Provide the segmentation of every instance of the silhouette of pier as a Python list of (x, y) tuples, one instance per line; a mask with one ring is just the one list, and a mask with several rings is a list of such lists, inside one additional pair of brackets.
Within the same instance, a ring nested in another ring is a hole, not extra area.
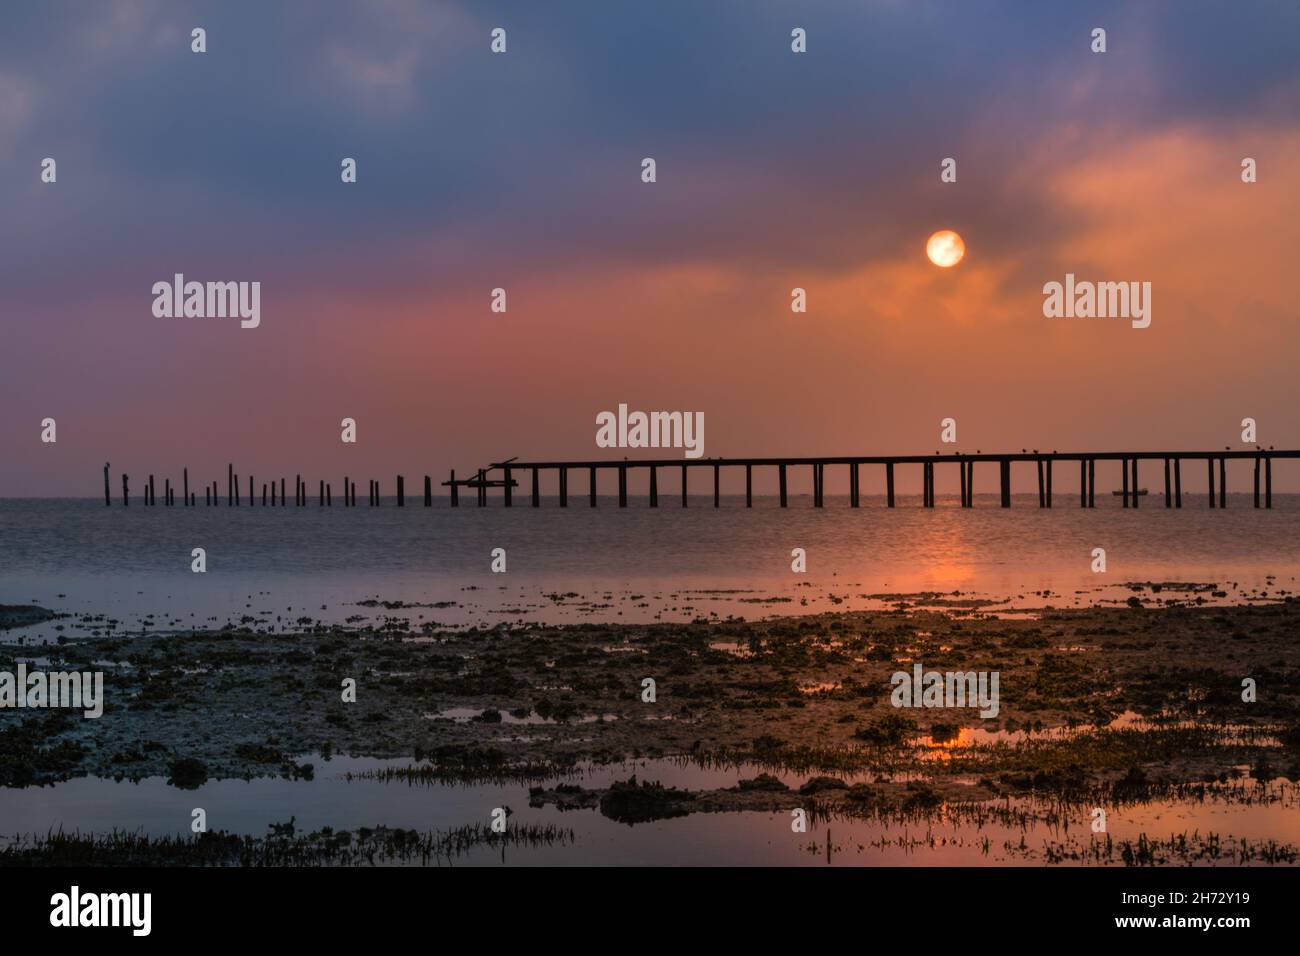
[[(1095, 508), (1097, 461), (1121, 462), (1123, 508), (1137, 508), (1146, 491), (1139, 483), (1143, 463), (1156, 463), (1163, 471), (1165, 508), (1182, 508), (1182, 471), (1184, 462), (1204, 462), (1207, 470), (1209, 507), (1227, 508), (1227, 461), (1247, 461), (1253, 465), (1254, 507), (1272, 508), (1272, 460), (1300, 458), (1300, 450), (1276, 450), (1271, 448), (1215, 451), (1055, 452), (1022, 451), (1018, 454), (957, 453), (924, 455), (807, 457), (793, 458), (631, 459), (586, 461), (521, 461), (517, 459), (494, 463), (478, 476), (500, 469), (505, 507), (513, 506), (514, 473), (531, 473), (532, 507), (540, 507), (539, 476), (546, 472), (558, 473), (560, 507), (568, 505), (568, 479), (570, 472), (586, 473), (590, 507), (596, 507), (599, 472), (616, 472), (619, 507), (627, 507), (629, 473), (649, 472), (649, 507), (659, 506), (659, 473), (680, 471), (681, 507), (687, 507), (691, 470), (712, 471), (713, 507), (720, 507), (722, 469), (745, 469), (746, 507), (752, 507), (754, 469), (777, 471), (780, 507), (788, 507), (790, 473), (803, 468), (811, 472), (813, 507), (825, 506), (825, 473), (827, 468), (847, 469), (850, 507), (860, 507), (862, 471), (871, 468), (884, 468), (887, 507), (896, 507), (895, 479), (899, 468), (919, 467), (922, 479), (922, 507), (935, 507), (935, 478), (938, 468), (958, 469), (961, 507), (974, 507), (976, 464), (996, 466), (1001, 508), (1012, 507), (1012, 464), (1032, 463), (1036, 466), (1039, 508), (1053, 508), (1056, 497), (1055, 464), (1078, 465), (1077, 493), (1071, 494), (1082, 508)], [(487, 505), (485, 493), (480, 489), (479, 505)]]
[[(1023, 451), (1018, 454), (955, 453), (926, 455), (771, 458), (630, 459), (575, 461), (524, 461), (514, 458), (477, 469), (469, 477), (457, 479), (454, 469), (441, 485), (449, 489), (450, 505), (460, 506), (460, 489), (474, 490), (478, 507), (489, 505), (489, 491), (500, 490), (503, 506), (514, 507), (519, 474), (530, 477), (530, 506), (540, 508), (542, 475), (552, 472), (557, 476), (559, 507), (569, 507), (569, 476), (585, 474), (588, 505), (596, 508), (601, 472), (613, 472), (617, 483), (618, 507), (628, 507), (630, 474), (647, 473), (649, 507), (660, 505), (660, 475), (676, 473), (681, 506), (687, 507), (692, 471), (711, 473), (714, 508), (721, 506), (721, 477), (724, 469), (745, 469), (745, 507), (753, 506), (753, 479), (756, 468), (777, 472), (780, 507), (788, 507), (790, 474), (806, 469), (812, 480), (813, 507), (824, 508), (826, 469), (844, 469), (848, 476), (848, 506), (861, 507), (861, 478), (865, 469), (883, 469), (887, 507), (897, 507), (896, 478), (901, 469), (919, 468), (922, 481), (922, 507), (935, 508), (935, 477), (939, 470), (958, 470), (961, 508), (975, 507), (977, 464), (983, 477), (996, 465), (996, 477), (987, 486), (999, 491), (1001, 508), (1012, 507), (1012, 465), (1028, 463), (1035, 465), (1039, 508), (1053, 508), (1059, 495), (1083, 508), (1095, 508), (1097, 462), (1120, 462), (1122, 507), (1138, 508), (1143, 497), (1155, 495), (1139, 483), (1144, 475), (1150, 481), (1153, 472), (1141, 466), (1154, 464), (1156, 481), (1163, 477), (1163, 507), (1183, 507), (1183, 464), (1206, 467), (1209, 508), (1227, 508), (1228, 462), (1245, 463), (1252, 468), (1253, 502), (1256, 509), (1273, 507), (1273, 460), (1300, 458), (1300, 450), (1258, 449), (1213, 451), (1053, 452)], [(280, 477), (278, 491), (275, 479), (261, 485), (261, 506), (277, 506), (288, 506), (285, 479)], [(227, 467), (225, 502), (228, 507), (241, 506), (241, 480), (232, 463)], [(190, 490), (188, 468), (182, 472), (181, 505), (197, 507), (197, 493)], [(218, 480), (204, 485), (206, 506), (220, 506), (222, 497)], [(308, 482), (296, 475), (294, 506), (308, 506)], [(333, 506), (332, 484), (322, 479), (318, 482), (318, 504), (323, 507)], [(356, 507), (356, 483), (343, 476), (343, 507)], [(380, 480), (369, 480), (368, 504), (374, 508), (383, 502)], [(142, 486), (145, 506), (156, 505), (153, 474)], [(1077, 465), (1077, 483), (1070, 478), (1071, 491), (1058, 489), (1057, 471), (1073, 474)], [(397, 507), (406, 506), (405, 478), (399, 474), (395, 479)], [(164, 478), (164, 506), (175, 506), (177, 487)], [(433, 478), (424, 475), (423, 505), (433, 504)], [(108, 463), (104, 467), (104, 504), (113, 504)], [(254, 478), (247, 477), (247, 506), (256, 505)], [(129, 477), (122, 474), (122, 505), (130, 505)]]

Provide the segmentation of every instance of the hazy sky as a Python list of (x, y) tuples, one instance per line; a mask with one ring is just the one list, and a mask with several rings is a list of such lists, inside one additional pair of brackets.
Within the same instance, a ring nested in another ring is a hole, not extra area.
[[(1298, 266), (1300, 204), (1300, 3), (1251, 0), (1236, 3), (744, 2), (187, 3), (109, 0), (9, 6), (0, 47), (0, 496), (99, 493), (102, 462), (132, 473), (223, 479), (227, 460), (243, 474), (376, 477), (467, 471), (501, 457), (622, 457), (595, 447), (595, 414), (618, 406), (705, 412), (707, 456), (932, 452), (944, 416), (957, 419), (960, 450), (1238, 447), (1241, 418), (1257, 418), (1262, 444), (1300, 448)], [(262, 282), (261, 327), (241, 330), (237, 319), (156, 319), (150, 287), (179, 271), (189, 279)], [(1152, 322), (1044, 318), (1042, 286), (1070, 272), (1085, 280), (1152, 282)], [(967, 260), (949, 271), (925, 260), (925, 238), (945, 227), (965, 237)], [(358, 420), (358, 445), (340, 443), (341, 418)], [(792, 287), (807, 288), (809, 313), (790, 313)], [(356, 157), (359, 182), (340, 182), (341, 158)], [(506, 54), (489, 52), (491, 28), (508, 30)], [(508, 313), (489, 312), (491, 289), (507, 289)], [(192, 27), (207, 29), (208, 53), (190, 52)], [(790, 52), (791, 28), (807, 29), (807, 54)], [(57, 419), (58, 444), (40, 442), (42, 418)], [(1281, 465), (1279, 482), (1300, 489), (1300, 467)], [(1092, 28), (1107, 29), (1107, 53), (1090, 52)], [(641, 159), (656, 158), (658, 182), (641, 183)], [(1259, 182), (1241, 182), (1242, 158), (1257, 160)], [(39, 181), (44, 157), (57, 159), (57, 183)], [(957, 159), (957, 183), (939, 181), (944, 157)]]

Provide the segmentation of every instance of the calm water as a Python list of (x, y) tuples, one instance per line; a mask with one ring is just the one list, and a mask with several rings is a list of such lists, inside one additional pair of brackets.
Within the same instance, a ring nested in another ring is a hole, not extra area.
[[(893, 823), (840, 818), (810, 822), (807, 833), (791, 833), (789, 814), (761, 812), (704, 813), (628, 826), (605, 817), (598, 811), (530, 807), (527, 785), (415, 785), (346, 778), (346, 773), (409, 763), (337, 756), (327, 762), (308, 754), (317, 771), (315, 781), (272, 779), (212, 781), (195, 790), (178, 790), (158, 776), (135, 783), (81, 777), (49, 788), (2, 791), (5, 825), (0, 840), (60, 830), (103, 833), (116, 829), (158, 835), (187, 835), (193, 807), (205, 808), (210, 829), (264, 835), (271, 824), (293, 820), (302, 834), (325, 826), (351, 830), (382, 825), (422, 830), (451, 828), (483, 821), (493, 807), (510, 807), (512, 825), (553, 824), (574, 831), (574, 840), (564, 845), (475, 849), (452, 864), (638, 865), (748, 864), (827, 865), (827, 839), (834, 848), (830, 863), (852, 865), (1038, 865), (1044, 861), (1037, 851), (1045, 844), (1085, 848), (1092, 842), (1087, 807), (1068, 812), (1061, 824), (973, 821), (942, 814), (930, 820)], [(1250, 807), (1223, 800), (1155, 802), (1109, 809), (1107, 831), (1116, 843), (1146, 836), (1164, 840), (1175, 834), (1217, 833), (1253, 843), (1300, 841), (1300, 820), (1294, 788), (1278, 782), (1260, 790), (1244, 776), (1240, 790), (1257, 794)], [(682, 761), (659, 759), (580, 768), (565, 781), (597, 788), (632, 776), (681, 788), (725, 788), (770, 769), (747, 765), (727, 770), (702, 768)], [(1006, 806), (1040, 814), (1051, 802), (1012, 798)], [(789, 786), (798, 787), (806, 775), (778, 773)]]
[[(803, 496), (782, 511), (774, 498), (761, 498), (747, 511), (742, 498), (694, 499), (685, 510), (672, 498), (655, 510), (636, 500), (625, 510), (603, 497), (595, 510), (580, 499), (565, 510), (546, 499), (542, 508), (398, 507), (390, 500), (380, 507), (106, 508), (98, 500), (0, 500), (0, 603), (38, 603), (52, 609), (117, 618), (127, 630), (186, 628), (254, 616), (340, 621), (396, 614), (453, 625), (521, 620), (588, 621), (687, 620), (712, 613), (747, 617), (876, 606), (872, 594), (953, 591), (1034, 606), (1067, 606), (1125, 598), (1130, 580), (1217, 583), (1234, 600), (1295, 591), (1300, 568), (1300, 495), (1276, 495), (1274, 510), (1255, 510), (1248, 495), (1230, 495), (1227, 510), (1208, 509), (1204, 496), (1187, 496), (1183, 510), (1166, 510), (1156, 495), (1134, 511), (1108, 496), (1087, 512), (1065, 498), (1052, 510), (1040, 510), (1031, 494), (1004, 511), (990, 495), (964, 511), (952, 497), (925, 511), (913, 497), (891, 511), (875, 498), (856, 511), (833, 499), (819, 511)], [(394, 610), (356, 605), (372, 598), (440, 606)], [(49, 625), (6, 634), (39, 641), (57, 633)], [(791, 573), (791, 549), (807, 550), (808, 573)], [(191, 573), (191, 549), (207, 550), (207, 574)], [(493, 548), (506, 549), (507, 573), (489, 572)], [(1108, 573), (1091, 573), (1091, 552), (1106, 548)], [(85, 633), (75, 622), (62, 621), (64, 636)]]
[[(708, 614), (758, 616), (880, 606), (882, 594), (936, 591), (1005, 600), (1016, 606), (1071, 606), (1126, 599), (1128, 580), (1217, 584), (1233, 600), (1271, 599), (1295, 590), (1300, 568), (1300, 496), (1276, 496), (1273, 511), (1254, 510), (1248, 496), (1231, 496), (1227, 510), (1209, 510), (1203, 496), (1188, 496), (1182, 511), (1165, 510), (1157, 496), (1128, 511), (1108, 496), (1089, 512), (1063, 501), (1054, 510), (1038, 510), (1035, 496), (1018, 497), (1009, 511), (990, 496), (964, 511), (949, 497), (927, 512), (914, 497), (892, 511), (875, 498), (856, 511), (833, 499), (822, 511), (800, 496), (785, 511), (766, 498), (747, 511), (741, 499), (693, 499), (684, 511), (673, 498), (658, 510), (602, 499), (599, 506), (490, 507), (378, 508), (107, 508), (95, 500), (0, 500), (0, 603), (36, 603), (75, 615), (43, 626), (8, 631), (0, 639), (29, 641), (91, 633), (98, 625), (82, 615), (106, 615), (128, 629), (183, 629), (254, 617), (263, 625), (290, 627), (297, 617), (364, 623), (392, 613), (455, 625), (519, 620), (582, 621), (686, 620)], [(574, 846), (508, 850), (508, 863), (756, 862), (825, 864), (826, 824), (793, 835), (783, 814), (705, 814), (629, 827), (587, 810), (529, 809), (526, 786), (419, 786), (344, 779), (343, 771), (384, 766), (382, 761), (340, 755), (329, 762), (308, 756), (318, 767), (315, 781), (219, 780), (187, 793), (154, 778), (137, 783), (85, 778), (0, 795), (6, 833), (43, 833), (53, 828), (184, 833), (194, 806), (206, 808), (211, 828), (255, 833), (295, 815), (300, 828), (376, 826), (447, 828), (482, 820), (486, 807), (511, 806), (517, 823), (553, 822), (578, 832)], [(839, 820), (829, 824), (836, 863), (1030, 863), (1009, 847), (1024, 839), (1038, 846), (1087, 833), (1081, 817), (1071, 833), (942, 820), (906, 826)], [(1294, 794), (1250, 807), (1211, 802), (1161, 803), (1115, 810), (1109, 821), (1112, 837), (1211, 830), (1252, 839), (1300, 840)], [(582, 770), (579, 781), (590, 786), (629, 776), (687, 787), (730, 787), (759, 768), (714, 771), (663, 760)], [(396, 611), (358, 604), (374, 597), (425, 605)], [(790, 551), (799, 546), (808, 552), (808, 574), (790, 573)], [(1104, 576), (1089, 570), (1093, 547), (1106, 548), (1109, 568)], [(492, 549), (507, 549), (507, 574), (489, 573)], [(208, 573), (189, 571), (193, 547), (207, 549)], [(457, 862), (499, 863), (498, 855), (485, 849)]]

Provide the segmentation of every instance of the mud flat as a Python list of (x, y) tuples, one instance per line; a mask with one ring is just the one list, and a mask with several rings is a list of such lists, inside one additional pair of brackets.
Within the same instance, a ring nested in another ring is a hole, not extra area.
[(0, 630), (5, 630), (26, 627), (57, 618), (59, 615), (48, 609), (34, 605), (12, 605), (0, 604)]
[[(1043, 611), (1029, 619), (998, 619), (973, 612), (881, 611), (688, 624), (525, 626), (451, 631), (401, 620), (357, 630), (300, 623), (300, 631), (273, 635), (240, 630), (79, 640), (36, 648), (0, 645), (0, 670), (25, 660), (50, 670), (104, 671), (106, 710), (98, 721), (59, 711), (9, 711), (0, 725), (0, 774), (38, 784), (81, 774), (131, 778), (174, 773), (179, 781), (305, 772), (295, 755), (324, 751), (383, 757), (407, 756), (451, 772), (540, 772), (580, 761), (678, 755), (763, 762), (807, 771), (907, 770), (940, 777), (959, 764), (963, 773), (1030, 775), (1083, 785), (1104, 783), (1136, 772), (1181, 783), (1216, 778), (1246, 764), (1294, 776), (1300, 765), (1300, 602), (1289, 599), (1270, 605), (1242, 607), (1127, 607)], [(1000, 672), (1001, 702), (997, 719), (983, 720), (973, 708), (905, 709), (890, 706), (891, 675), (918, 662), (927, 669)], [(1245, 677), (1257, 682), (1257, 702), (1241, 701)], [(341, 700), (344, 679), (357, 681), (356, 703)], [(656, 702), (642, 701), (644, 679), (655, 680)]]

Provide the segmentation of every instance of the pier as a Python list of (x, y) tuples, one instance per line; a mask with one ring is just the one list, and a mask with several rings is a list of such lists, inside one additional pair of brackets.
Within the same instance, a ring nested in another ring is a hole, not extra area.
[[(1205, 462), (1209, 483), (1209, 507), (1227, 508), (1227, 461), (1248, 461), (1253, 467), (1253, 502), (1255, 508), (1273, 508), (1273, 459), (1300, 459), (1300, 450), (1276, 450), (1271, 448), (1213, 451), (1055, 452), (1024, 451), (1010, 454), (960, 453), (924, 455), (808, 457), (804, 458), (630, 459), (595, 461), (522, 461), (515, 459), (491, 464), (490, 470), (500, 470), (508, 484), (514, 472), (531, 473), (534, 507), (539, 506), (539, 475), (548, 471), (558, 473), (561, 508), (567, 505), (567, 477), (570, 472), (587, 473), (590, 507), (596, 507), (599, 471), (616, 471), (619, 507), (628, 506), (628, 474), (639, 471), (649, 472), (649, 507), (659, 507), (659, 473), (680, 470), (681, 507), (687, 507), (691, 469), (712, 471), (713, 507), (721, 507), (720, 485), (722, 469), (745, 469), (746, 507), (752, 507), (754, 469), (776, 470), (780, 507), (788, 507), (788, 478), (793, 470), (806, 469), (811, 478), (813, 508), (825, 507), (825, 469), (842, 468), (848, 473), (848, 506), (860, 508), (862, 469), (877, 468), (884, 470), (886, 507), (896, 507), (895, 480), (899, 468), (917, 467), (922, 480), (922, 507), (935, 508), (935, 476), (939, 469), (957, 469), (961, 508), (973, 508), (976, 490), (976, 464), (998, 466), (996, 483), (1002, 508), (1012, 507), (1012, 464), (1032, 463), (1036, 470), (1039, 508), (1053, 508), (1057, 497), (1055, 465), (1078, 466), (1077, 490), (1068, 494), (1081, 508), (1095, 508), (1097, 461), (1117, 461), (1121, 464), (1123, 508), (1136, 508), (1147, 491), (1140, 486), (1141, 463), (1161, 465), (1164, 482), (1163, 507), (1182, 508), (1182, 470), (1184, 462)], [(503, 504), (513, 505), (507, 491)], [(488, 503), (481, 492), (479, 505)]]
[[(1183, 507), (1183, 464), (1206, 467), (1209, 508), (1227, 508), (1228, 462), (1250, 466), (1254, 508), (1273, 508), (1273, 460), (1300, 458), (1300, 450), (1268, 450), (1096, 452), (1042, 452), (780, 458), (638, 459), (563, 461), (522, 461), (516, 458), (490, 464), (458, 479), (454, 470), (440, 486), (448, 489), (451, 507), (460, 507), (460, 490), (474, 491), (477, 507), (489, 506), (489, 492), (500, 491), (503, 506), (515, 507), (519, 474), (528, 478), (531, 507), (540, 507), (542, 477), (554, 473), (560, 508), (570, 506), (570, 478), (576, 475), (591, 507), (597, 507), (599, 480), (616, 481), (619, 508), (629, 505), (629, 476), (641, 472), (648, 478), (648, 505), (658, 509), (663, 481), (676, 482), (682, 508), (688, 506), (693, 477), (697, 491), (711, 488), (713, 507), (721, 507), (721, 480), (724, 469), (745, 471), (745, 507), (753, 506), (753, 480), (756, 468), (776, 473), (780, 508), (788, 507), (790, 475), (803, 471), (810, 476), (813, 507), (824, 508), (826, 469), (842, 469), (848, 480), (847, 506), (860, 508), (863, 470), (878, 469), (884, 478), (886, 507), (897, 507), (896, 478), (900, 470), (915, 469), (921, 480), (921, 507), (936, 507), (935, 478), (940, 471), (957, 471), (960, 507), (974, 507), (977, 484), (977, 466), (991, 493), (996, 487), (1001, 508), (1012, 507), (1014, 464), (1034, 465), (1038, 507), (1050, 509), (1059, 503), (1086, 508), (1096, 507), (1096, 462), (1120, 462), (1121, 487), (1112, 493), (1123, 498), (1123, 507), (1137, 509), (1145, 496), (1152, 506), (1178, 509)], [(205, 506), (250, 507), (258, 504), (253, 476), (247, 476), (247, 497), (240, 495), (241, 480), (233, 464), (228, 464), (224, 497), (218, 480), (204, 484)], [(284, 477), (261, 485), (260, 505), (274, 507), (289, 507)], [(198, 506), (187, 468), (182, 473), (180, 505)], [(294, 507), (309, 506), (309, 480), (296, 475)], [(318, 479), (317, 507), (333, 507), (332, 483)], [(344, 475), (342, 507), (357, 507), (356, 482)], [(368, 481), (368, 506), (378, 507), (384, 499), (380, 480)], [(154, 474), (144, 481), (141, 504), (155, 507)], [(164, 477), (164, 507), (177, 505), (177, 486)], [(394, 481), (397, 507), (406, 506), (405, 477), (397, 474)], [(103, 468), (105, 506), (113, 506), (109, 464)], [(433, 505), (433, 477), (423, 476), (423, 505)], [(121, 504), (130, 505), (129, 476), (121, 475)], [(1143, 479), (1164, 487), (1160, 502), (1153, 502), (1157, 493), (1142, 486)]]

